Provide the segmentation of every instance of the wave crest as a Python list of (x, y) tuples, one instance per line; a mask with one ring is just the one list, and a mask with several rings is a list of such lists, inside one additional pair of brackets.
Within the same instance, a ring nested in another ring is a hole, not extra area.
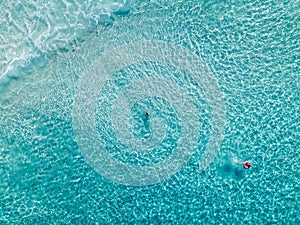
[(0, 40), (2, 44), (0, 47), (0, 79), (7, 81), (11, 78), (17, 78), (31, 69), (30, 66), (40, 63), (42, 65), (48, 55), (60, 49), (66, 50), (71, 43), (77, 40), (81, 40), (86, 34), (98, 25), (102, 23), (112, 23), (112, 13), (125, 12), (129, 11), (129, 0), (104, 0), (100, 1), (82, 0), (66, 0), (44, 1), (24, 1), (20, 2), (7, 0), (0, 4)]

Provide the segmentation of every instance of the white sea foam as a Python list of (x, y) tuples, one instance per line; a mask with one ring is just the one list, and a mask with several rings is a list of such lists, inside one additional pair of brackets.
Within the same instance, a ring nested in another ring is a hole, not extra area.
[(129, 0), (79, 0), (27, 1), (5, 0), (0, 3), (0, 76), (1, 80), (6, 80), (11, 77), (15, 78), (21, 76), (24, 71), (27, 72), (33, 64), (41, 63), (44, 57), (49, 55), (60, 49), (66, 49), (73, 41), (82, 39), (87, 32), (91, 30), (100, 23), (110, 23), (112, 14), (118, 12), (128, 11), (129, 7)]

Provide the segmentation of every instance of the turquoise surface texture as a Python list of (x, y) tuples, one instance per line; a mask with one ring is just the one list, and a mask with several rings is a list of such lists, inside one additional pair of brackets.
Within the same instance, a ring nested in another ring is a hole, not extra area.
[(300, 0), (247, 0), (243, 1), (195, 0), (178, 1), (164, 0), (39, 0), (5, 0), (0, 3), (0, 225), (58, 224), (107, 225), (113, 224), (172, 225), (227, 225), (243, 224), (268, 225), (274, 224), (291, 225), (300, 224)]

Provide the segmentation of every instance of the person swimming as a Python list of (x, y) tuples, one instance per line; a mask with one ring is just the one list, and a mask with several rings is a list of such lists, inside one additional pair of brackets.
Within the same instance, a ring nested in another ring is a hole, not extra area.
[(233, 157), (232, 162), (237, 163), (242, 165), (244, 169), (249, 169), (252, 165), (250, 161), (248, 161), (242, 162), (235, 158), (234, 159)]
[(250, 161), (240, 162), (239, 160), (237, 163), (241, 164), (242, 165), (244, 169), (249, 169), (252, 165)]
[(242, 162), (242, 164), (244, 168), (245, 169), (249, 169), (252, 165), (250, 161), (244, 161), (246, 162)]

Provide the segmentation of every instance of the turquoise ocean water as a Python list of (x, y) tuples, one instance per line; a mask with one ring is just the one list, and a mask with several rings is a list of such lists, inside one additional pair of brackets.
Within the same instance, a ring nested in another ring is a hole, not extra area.
[[(0, 123), (0, 224), (290, 224), (300, 224), (299, 154), (300, 146), (300, 71), (299, 67), (300, 37), (300, 1), (216, 1), (172, 1), (166, 0), (136, 1), (83, 1), (79, 0), (21, 1), (0, 1)], [(252, 161), (252, 166), (248, 171), (235, 163), (235, 159)]]

